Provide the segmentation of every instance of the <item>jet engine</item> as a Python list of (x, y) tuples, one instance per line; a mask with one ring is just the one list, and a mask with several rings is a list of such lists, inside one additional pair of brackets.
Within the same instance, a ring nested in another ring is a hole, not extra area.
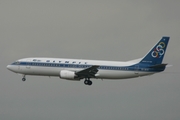
[(66, 70), (62, 70), (61, 72), (60, 70), (60, 78), (70, 80), (80, 80), (78, 79), (77, 79), (77, 75), (76, 77), (75, 72)]

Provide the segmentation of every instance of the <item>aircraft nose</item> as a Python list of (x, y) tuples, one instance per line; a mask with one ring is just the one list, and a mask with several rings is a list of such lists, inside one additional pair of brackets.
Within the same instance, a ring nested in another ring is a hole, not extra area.
[(12, 65), (7, 65), (7, 69), (11, 71), (13, 71), (14, 70)]
[(17, 66), (9, 65), (7, 65), (7, 69), (13, 72), (17, 72), (18, 68), (17, 70)]
[(10, 70), (11, 70), (11, 65), (7, 65), (7, 69)]

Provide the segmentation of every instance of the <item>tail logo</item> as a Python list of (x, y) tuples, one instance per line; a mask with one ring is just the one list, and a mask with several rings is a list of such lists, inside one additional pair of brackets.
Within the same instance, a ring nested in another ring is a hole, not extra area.
[(154, 50), (154, 52), (153, 50), (151, 54), (153, 58), (161, 58), (162, 56), (162, 54), (163, 56), (165, 52), (164, 49), (166, 45), (164, 42), (160, 42), (156, 47)]

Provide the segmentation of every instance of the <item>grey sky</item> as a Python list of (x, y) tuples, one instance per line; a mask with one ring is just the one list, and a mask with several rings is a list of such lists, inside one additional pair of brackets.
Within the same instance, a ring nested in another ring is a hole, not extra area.
[[(180, 39), (179, 35), (180, 29), (180, 1), (176, 0), (154, 0), (150, 1), (140, 0), (113, 0), (109, 1), (105, 0), (94, 0), (90, 1), (80, 0), (33, 0), (29, 1), (21, 0), (0, 0), (0, 63), (0, 119), (3, 120), (60, 120), (58, 119), (67, 120), (73, 119), (76, 120), (90, 120), (94, 119), (103, 120), (107, 119), (118, 120), (120, 119), (125, 120), (180, 120), (180, 85), (179, 74), (180, 68), (179, 64), (180, 58)], [(18, 59), (28, 57), (51, 57), (76, 58), (106, 60), (115, 60), (122, 61), (134, 59), (144, 56), (153, 45), (164, 35), (171, 37), (164, 61), (165, 62), (173, 65), (173, 67), (169, 68), (163, 73), (158, 74), (151, 76), (133, 79), (116, 81), (100, 80), (93, 80), (93, 85), (89, 87), (84, 85), (83, 81), (77, 82), (68, 81), (57, 78), (40, 77), (28, 76), (26, 82), (21, 82), (21, 76), (14, 74), (6, 69), (6, 65)]]

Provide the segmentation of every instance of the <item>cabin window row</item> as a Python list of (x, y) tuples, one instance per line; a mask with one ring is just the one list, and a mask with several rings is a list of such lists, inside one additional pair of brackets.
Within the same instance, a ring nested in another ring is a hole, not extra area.
[(100, 69), (105, 69), (118, 70), (129, 70), (129, 68), (125, 67), (110, 67), (106, 66), (105, 68), (105, 66), (101, 66)]
[(54, 64), (40, 63), (31, 63), (33, 64), (29, 63), (29, 65), (36, 66), (46, 66), (59, 67), (77, 67), (86, 68), (90, 66), (87, 65), (74, 65), (60, 64)]
[[(83, 68), (87, 68), (91, 66), (86, 65), (74, 65), (60, 64), (53, 64), (39, 63), (32, 63), (33, 66), (46, 66), (59, 67), (67, 67), (76, 68), (74, 67)], [(104, 66), (100, 66), (99, 69), (105, 69), (118, 70), (129, 70), (129, 68), (123, 67), (112, 67)], [(29, 65), (31, 65), (30, 63)]]

